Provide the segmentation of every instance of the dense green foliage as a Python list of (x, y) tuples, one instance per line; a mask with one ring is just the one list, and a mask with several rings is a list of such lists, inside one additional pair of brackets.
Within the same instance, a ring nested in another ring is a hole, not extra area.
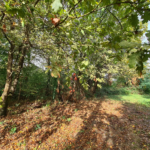
[(144, 77), (144, 79), (141, 79), (141, 83), (138, 88), (140, 88), (138, 89), (144, 93), (149, 94), (150, 92), (150, 73), (147, 73)]

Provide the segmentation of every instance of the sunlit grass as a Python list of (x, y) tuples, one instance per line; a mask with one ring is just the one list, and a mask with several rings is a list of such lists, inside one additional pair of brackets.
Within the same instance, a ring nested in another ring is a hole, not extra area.
[(135, 103), (144, 105), (148, 107), (150, 107), (150, 95), (146, 95), (134, 94), (131, 94), (127, 95), (112, 95), (107, 97), (114, 100), (125, 101), (131, 103)]

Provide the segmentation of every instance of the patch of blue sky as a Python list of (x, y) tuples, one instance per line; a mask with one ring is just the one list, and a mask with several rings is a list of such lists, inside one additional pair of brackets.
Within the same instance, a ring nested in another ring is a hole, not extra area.
[[(147, 36), (146, 38), (145, 33), (142, 38), (142, 43), (148, 43)], [(148, 30), (150, 30), (150, 21), (148, 21)]]

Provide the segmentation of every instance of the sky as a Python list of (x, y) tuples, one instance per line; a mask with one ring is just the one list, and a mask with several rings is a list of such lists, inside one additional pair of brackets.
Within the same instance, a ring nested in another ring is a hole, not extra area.
[[(145, 33), (142, 38), (142, 43), (146, 43), (145, 42), (147, 43), (148, 41), (145, 35)], [(148, 23), (148, 30), (150, 30), (150, 20)]]

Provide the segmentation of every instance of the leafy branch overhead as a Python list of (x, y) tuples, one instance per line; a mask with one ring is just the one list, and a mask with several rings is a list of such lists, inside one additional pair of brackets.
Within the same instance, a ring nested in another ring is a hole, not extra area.
[(53, 7), (51, 8), (55, 11), (53, 12), (57, 12), (59, 9), (60, 7), (61, 9), (62, 5), (60, 1), (61, 0), (54, 0), (54, 1), (51, 6)]

